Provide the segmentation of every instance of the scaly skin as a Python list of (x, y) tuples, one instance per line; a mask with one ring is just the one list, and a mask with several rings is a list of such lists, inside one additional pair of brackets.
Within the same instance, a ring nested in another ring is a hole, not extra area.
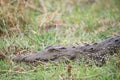
[(18, 55), (12, 59), (15, 61), (31, 62), (43, 61), (44, 62), (52, 61), (53, 62), (57, 62), (66, 61), (66, 58), (70, 60), (77, 61), (81, 62), (82, 61), (86, 63), (87, 64), (93, 65), (92, 64), (91, 62), (95, 63), (97, 66), (101, 66), (106, 62), (104, 61), (108, 60), (109, 56), (113, 55), (117, 53), (119, 53), (120, 49), (120, 36), (114, 36), (116, 37), (109, 38), (97, 43), (87, 44), (86, 44), (83, 46), (66, 46), (68, 47), (61, 46), (50, 46), (46, 48), (45, 49), (45, 50), (39, 52), (34, 54), (26, 55)]

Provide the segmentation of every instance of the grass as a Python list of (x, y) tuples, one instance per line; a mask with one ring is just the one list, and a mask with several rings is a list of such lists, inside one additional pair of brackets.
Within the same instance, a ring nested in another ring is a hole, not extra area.
[[(23, 14), (26, 22), (22, 22), (17, 16), (15, 20), (13, 18), (13, 23), (19, 25), (19, 26), (15, 31), (11, 30), (12, 28), (8, 25), (12, 24), (7, 23), (7, 18), (4, 18), (6, 8), (5, 6), (4, 14), (0, 13), (1, 18), (6, 21), (5, 25), (1, 27), (5, 36), (1, 37), (0, 40), (0, 53), (2, 53), (9, 57), (8, 58), (7, 60), (0, 60), (0, 74), (1, 80), (55, 80), (107, 80), (119, 80), (120, 76), (120, 69), (116, 66), (116, 62), (120, 60), (120, 59), (119, 57), (114, 58), (112, 56), (111, 60), (106, 63), (103, 67), (89, 66), (85, 66), (85, 64), (80, 64), (72, 62), (69, 64), (62, 64), (64, 63), (54, 64), (47, 63), (43, 65), (40, 65), (42, 64), (36, 66), (28, 65), (24, 63), (16, 63), (11, 61), (11, 57), (17, 54), (28, 54), (31, 52), (33, 53), (42, 50), (47, 46), (52, 45), (59, 45), (57, 44), (66, 45), (80, 45), (84, 43), (96, 42), (111, 36), (120, 35), (120, 10), (119, 1), (115, 0), (105, 0), (107, 1), (101, 0), (102, 1), (95, 0), (97, 1), (92, 3), (88, 0), (70, 0), (72, 1), (66, 0), (55, 0), (57, 1), (51, 0), (41, 0), (40, 5), (38, 0), (35, 0), (35, 4), (30, 4), (28, 8), (27, 9), (22, 6)], [(21, 13), (17, 14), (16, 13), (16, 11), (12, 13), (8, 11), (7, 12), (12, 15), (7, 15), (7, 17), (11, 17), (14, 18), (13, 14), (15, 14), (20, 17)], [(73, 67), (71, 69), (70, 67), (70, 72), (68, 72), (69, 66)], [(0, 26), (3, 25), (2, 21), (1, 23), (0, 21)], [(4, 26), (6, 26), (9, 28), (4, 28)], [(16, 9), (19, 9), (19, 7), (16, 7)], [(28, 20), (29, 18), (30, 22)], [(1, 6), (0, 9), (2, 8)]]

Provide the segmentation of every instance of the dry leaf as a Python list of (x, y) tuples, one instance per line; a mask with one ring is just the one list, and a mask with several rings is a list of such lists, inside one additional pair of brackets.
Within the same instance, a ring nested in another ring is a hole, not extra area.
[(116, 62), (116, 65), (119, 69), (120, 71), (120, 61)]
[(69, 77), (71, 76), (72, 66), (69, 64), (67, 68), (67, 72)]
[(0, 59), (5, 59), (5, 56), (2, 54), (0, 54)]

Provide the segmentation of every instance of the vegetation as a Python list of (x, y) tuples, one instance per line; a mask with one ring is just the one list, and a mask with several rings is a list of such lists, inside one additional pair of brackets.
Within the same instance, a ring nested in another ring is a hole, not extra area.
[(119, 80), (120, 78), (120, 55), (115, 55), (118, 57), (111, 57), (111, 60), (106, 63), (103, 67), (89, 66), (84, 65), (86, 64), (80, 64), (72, 62), (69, 64), (58, 63), (60, 64), (43, 63), (35, 66), (29, 64), (12, 62), (11, 58), (15, 55), (20, 54), (25, 54), (34, 53), (41, 50), (50, 45), (59, 45), (57, 44), (66, 45), (81, 45), (84, 43), (88, 43), (92, 42), (99, 41), (108, 37), (114, 36), (116, 35), (120, 35), (120, 7), (119, 5), (120, 1), (118, 0), (27, 0), (29, 1), (23, 0), (0, 0), (0, 54), (0, 58), (2, 53), (7, 59), (2, 60), (1, 58), (0, 61), (0, 74), (1, 80), (56, 80), (109, 80)]

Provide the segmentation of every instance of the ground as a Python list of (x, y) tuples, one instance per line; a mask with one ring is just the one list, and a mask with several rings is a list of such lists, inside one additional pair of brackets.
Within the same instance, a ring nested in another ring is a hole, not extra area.
[[(72, 1), (66, 0), (58, 0), (56, 1), (52, 0), (46, 1), (48, 0), (39, 0), (40, 2), (37, 0), (35, 0), (36, 7), (34, 4), (30, 3), (28, 6), (27, 11), (25, 7), (21, 7), (24, 13), (22, 13), (23, 17), (23, 19), (18, 20), (19, 17), (21, 18), (21, 14), (19, 13), (14, 12), (13, 14), (18, 17), (18, 18), (14, 17), (15, 19), (14, 21), (13, 19), (13, 15), (11, 15), (11, 11), (7, 10), (7, 5), (4, 9), (1, 6), (0, 9), (1, 13), (3, 21), (7, 19), (2, 16), (5, 15), (9, 20), (8, 16), (14, 23), (19, 25), (16, 30), (16, 27), (11, 27), (14, 25), (10, 23), (5, 22), (7, 23), (6, 24), (0, 23), (0, 27), (2, 25), (5, 27), (9, 25), (10, 26), (9, 30), (5, 28), (4, 28), (2, 36), (0, 38), (0, 53), (6, 55), (8, 59), (2, 60), (0, 60), (0, 74), (1, 80), (55, 80), (88, 80), (86, 79), (93, 80), (119, 80), (120, 76), (120, 71), (119, 62), (120, 59), (119, 56), (115, 58), (111, 56), (111, 60), (106, 63), (103, 67), (89, 66), (84, 65), (86, 64), (80, 64), (72, 62), (69, 64), (60, 63), (58, 64), (45, 63), (35, 66), (29, 64), (12, 62), (11, 58), (15, 55), (20, 54), (25, 54), (34, 53), (38, 51), (43, 50), (46, 46), (55, 45), (62, 45), (66, 46), (71, 45), (77, 46), (75, 45), (81, 45), (85, 43), (96, 42), (106, 38), (118, 35), (120, 35), (120, 8), (119, 4), (120, 2), (117, 0), (105, 0), (98, 1), (100, 0), (70, 0)], [(7, 13), (3, 13), (6, 12), (7, 11)]]

